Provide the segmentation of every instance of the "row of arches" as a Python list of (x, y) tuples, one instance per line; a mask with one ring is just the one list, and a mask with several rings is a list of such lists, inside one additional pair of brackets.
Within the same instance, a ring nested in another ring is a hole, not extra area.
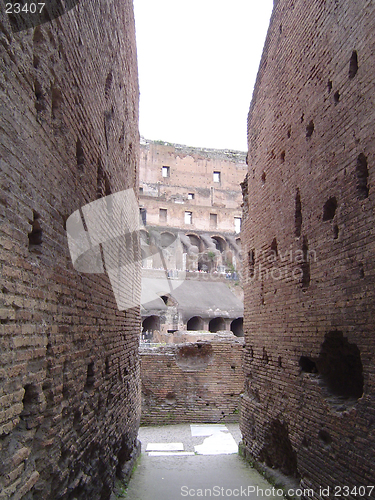
[[(210, 320), (208, 324), (208, 331), (215, 333), (219, 331), (226, 330), (227, 328), (226, 322), (224, 318), (220, 317), (215, 317)], [(187, 325), (187, 331), (195, 331), (204, 330), (204, 320), (199, 316), (194, 316), (188, 320)], [(243, 337), (243, 317), (233, 319), (230, 324), (230, 329), (236, 337)]]
[(163, 251), (164, 259), (167, 264), (169, 269), (192, 270), (197, 271), (223, 271), (228, 267), (235, 270), (240, 261), (241, 245), (241, 241), (239, 237), (231, 236), (230, 235), (224, 236), (217, 234), (211, 235), (207, 233), (202, 234), (198, 234), (190, 232), (184, 233), (175, 233), (168, 231), (160, 232), (156, 230), (151, 230), (141, 229), (140, 235), (143, 267), (150, 268), (161, 268), (160, 255), (160, 250)]
[[(226, 251), (229, 246), (227, 239), (220, 235), (201, 235), (189, 232), (184, 235), (190, 240), (190, 244), (196, 246), (201, 253), (209, 246), (214, 245), (216, 249), (222, 252)], [(164, 231), (159, 234), (159, 243), (162, 248), (165, 248), (173, 244), (178, 237), (178, 235), (169, 231)], [(148, 245), (150, 242), (150, 233), (144, 229), (140, 229), (141, 240)], [(239, 248), (241, 245), (241, 240), (239, 236), (233, 239), (233, 241)], [(211, 241), (207, 238), (211, 238)], [(153, 236), (155, 235), (153, 231)]]
[[(161, 326), (160, 323), (160, 317), (156, 315), (151, 315), (143, 320), (142, 325), (142, 333), (145, 339), (151, 338), (154, 331), (160, 331)], [(186, 329), (189, 331), (196, 331), (205, 330), (205, 322), (203, 318), (199, 316), (192, 316), (187, 322)], [(208, 323), (208, 331), (214, 333), (227, 329), (227, 324), (225, 319), (221, 317), (214, 317)], [(243, 318), (239, 317), (231, 321), (230, 325), (230, 329), (236, 337), (244, 337), (243, 328)]]

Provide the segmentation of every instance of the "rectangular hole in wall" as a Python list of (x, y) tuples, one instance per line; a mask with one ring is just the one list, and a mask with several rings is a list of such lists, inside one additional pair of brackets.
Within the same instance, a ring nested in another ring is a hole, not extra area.
[(146, 218), (147, 212), (145, 208), (141, 208), (139, 209), (140, 211), (140, 215), (141, 223), (144, 225), (146, 225)]
[(163, 178), (167, 178), (170, 177), (170, 167), (168, 166), (163, 166), (162, 169), (162, 176)]
[(185, 214), (184, 220), (185, 224), (192, 224), (192, 212), (186, 211)]
[(218, 171), (214, 171), (213, 174), (213, 182), (218, 183), (222, 182), (221, 181), (221, 173)]
[(160, 208), (159, 211), (159, 222), (167, 222), (167, 209), (164, 209)]
[(235, 233), (240, 233), (241, 231), (241, 227), (242, 219), (239, 217), (235, 217), (234, 219)]
[(210, 228), (212, 229), (216, 229), (217, 227), (217, 214), (212, 214), (211, 212), (210, 217)]

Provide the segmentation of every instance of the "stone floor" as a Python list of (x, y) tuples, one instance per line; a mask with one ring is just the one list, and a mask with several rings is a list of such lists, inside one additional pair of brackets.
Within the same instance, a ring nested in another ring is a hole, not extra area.
[(283, 497), (279, 489), (278, 493), (261, 475), (239, 456), (237, 452), (241, 434), (237, 424), (215, 425), (207, 424), (197, 425), (180, 424), (180, 425), (152, 427), (140, 427), (139, 438), (142, 444), (142, 454), (126, 491), (118, 492), (115, 498), (131, 500), (176, 500), (184, 498), (228, 498), (232, 497), (257, 499), (263, 497), (270, 499)]

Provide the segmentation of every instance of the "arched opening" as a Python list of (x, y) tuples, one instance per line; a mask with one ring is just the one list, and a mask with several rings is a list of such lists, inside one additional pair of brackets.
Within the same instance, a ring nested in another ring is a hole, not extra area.
[(211, 237), (215, 245), (217, 250), (219, 250), (222, 254), (226, 249), (227, 245), (225, 241), (222, 237), (218, 236), (213, 236)]
[(153, 315), (144, 319), (142, 323), (142, 336), (143, 340), (148, 341), (152, 341), (154, 332), (160, 330), (160, 319), (157, 315)]
[(202, 318), (198, 316), (193, 316), (195, 317), (190, 318), (187, 323), (187, 330), (192, 331), (200, 331), (204, 329), (204, 323)]
[(241, 317), (236, 319), (231, 322), (230, 329), (236, 337), (242, 337), (244, 336), (243, 325), (243, 318)]
[(225, 321), (223, 318), (219, 317), (215, 318), (213, 318), (209, 323), (209, 330), (210, 332), (215, 333), (222, 330), (225, 330)]
[(187, 234), (186, 236), (189, 238), (191, 245), (196, 246), (200, 253), (202, 250), (202, 242), (198, 235), (192, 234)]
[(176, 240), (176, 236), (169, 232), (162, 232), (161, 235), (160, 243), (162, 248), (165, 248), (172, 245), (175, 241)]
[(205, 271), (209, 270), (204, 260), (203, 256), (203, 252), (204, 246), (202, 241), (200, 237), (194, 234), (186, 234), (190, 241), (191, 245), (198, 249), (198, 254), (196, 255), (189, 253), (188, 257), (191, 261), (187, 264), (187, 268), (191, 270)]
[(225, 266), (231, 266), (233, 263), (231, 252), (227, 251), (228, 247), (227, 243), (223, 237), (217, 236), (212, 236), (211, 239), (215, 245), (216, 252), (219, 252), (215, 259), (214, 263), (214, 269), (220, 272), (225, 272)]

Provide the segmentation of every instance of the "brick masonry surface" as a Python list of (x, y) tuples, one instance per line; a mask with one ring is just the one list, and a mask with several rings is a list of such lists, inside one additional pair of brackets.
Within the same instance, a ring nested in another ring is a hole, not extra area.
[[(317, 499), (320, 486), (331, 487), (329, 498), (344, 492), (339, 487), (349, 486), (348, 498), (357, 498), (355, 487), (375, 485), (374, 330), (374, 248), (375, 154), (374, 131), (375, 6), (372, 1), (296, 0), (278, 0), (275, 4), (248, 119), (249, 166), (247, 181), (243, 185), (245, 203), (242, 242), (244, 252), (245, 334), (245, 391), (241, 413), (241, 421), (245, 450), (252, 458), (299, 480), (304, 487), (313, 489)], [(360, 491), (369, 498), (370, 489)]]
[(120, 476), (135, 447), (140, 414), (138, 343), (140, 327), (139, 307), (119, 313), (107, 275), (79, 273), (73, 269), (68, 250), (65, 223), (71, 213), (102, 196), (138, 186), (137, 169), (139, 153), (138, 114), (138, 85), (133, 8), (132, 1), (94, 0), (82, 1), (64, 16), (35, 28), (12, 34), (6, 15), (2, 14), (0, 29), (1, 170), (0, 177), (0, 259), (1, 273), (0, 308), (0, 499), (108, 499), (116, 476)]
[(242, 367), (242, 357), (244, 344), (242, 338), (235, 338), (231, 333), (221, 338), (209, 341), (200, 341), (154, 347), (143, 346), (140, 350), (140, 355), (142, 386), (142, 416), (141, 423), (145, 425), (168, 424), (191, 422), (207, 422), (211, 423), (228, 422), (238, 422), (239, 416), (239, 402), (244, 383)]
[[(181, 145), (161, 144), (155, 142), (142, 140), (140, 151), (140, 205), (146, 212), (147, 225), (177, 228), (182, 231), (217, 231), (235, 234), (235, 218), (241, 218), (241, 192), (240, 185), (246, 174), (246, 153), (236, 151), (195, 148)], [(185, 211), (191, 212), (192, 216), (189, 224), (185, 219)], [(163, 177), (163, 169), (168, 169), (165, 177)]]

